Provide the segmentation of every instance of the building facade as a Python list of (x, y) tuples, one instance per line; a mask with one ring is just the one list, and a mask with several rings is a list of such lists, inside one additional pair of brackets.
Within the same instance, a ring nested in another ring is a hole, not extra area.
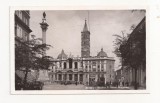
[(131, 34), (129, 40), (128, 38), (128, 43), (129, 47), (132, 52), (130, 53), (131, 57), (130, 55), (131, 59), (130, 57), (131, 65), (127, 67), (129, 68), (125, 70), (129, 72), (127, 73), (130, 75), (126, 75), (126, 78), (129, 78), (129, 80), (131, 83), (132, 86), (135, 82), (139, 88), (140, 87), (146, 88), (146, 20), (145, 16), (142, 20), (133, 31)]
[(57, 59), (54, 59), (53, 64), (50, 68), (49, 76), (51, 82), (59, 82), (63, 83), (65, 82), (74, 83), (78, 83), (88, 85), (93, 85), (96, 83), (103, 84), (103, 86), (107, 82), (111, 83), (114, 82), (115, 78), (114, 65), (115, 60), (111, 57), (108, 57), (106, 53), (103, 51), (103, 47), (101, 50), (97, 55), (98, 56), (90, 56), (90, 33), (87, 26), (86, 19), (85, 22), (83, 30), (81, 33), (81, 57), (71, 57), (66, 54), (65, 53), (63, 49), (59, 55), (58, 55)]
[(90, 85), (94, 83), (95, 82), (104, 82), (102, 83), (110, 82), (114, 82), (115, 78), (114, 69), (114, 65), (115, 59), (104, 56), (106, 57), (101, 57), (102, 54), (98, 53), (98, 54), (100, 54), (95, 57), (84, 58), (78, 57), (73, 57), (71, 58), (66, 55), (62, 49), (61, 55), (60, 53), (58, 57), (58, 58), (53, 61), (53, 66), (50, 67), (51, 71), (49, 73), (50, 78), (51, 82), (67, 82), (74, 83), (76, 82), (82, 84)]
[(31, 24), (29, 24), (30, 18), (30, 12), (26, 10), (27, 11), (21, 10), (16, 10), (15, 13), (15, 17), (14, 15), (15, 19), (15, 37), (17, 37), (21, 38), (26, 41), (28, 41), (30, 36), (29, 34), (33, 31), (31, 30), (29, 25)]
[[(28, 48), (29, 47), (24, 44), (25, 41), (29, 41), (30, 37), (30, 33), (33, 31), (30, 29), (30, 11), (28, 10), (16, 10), (14, 14), (14, 27), (15, 43), (15, 89), (18, 90), (22, 88), (19, 88), (19, 84), (23, 82), (21, 81), (24, 81), (25, 75), (26, 73), (25, 68), (21, 67), (20, 69), (19, 66), (17, 66), (19, 62), (16, 61), (16, 60), (19, 55), (16, 54), (16, 49), (22, 46), (23, 47), (24, 47)], [(38, 78), (36, 77), (35, 76), (37, 72), (33, 72), (31, 69), (29, 72), (28, 70), (27, 82), (31, 82), (36, 80)], [(22, 61), (21, 59), (20, 61)], [(25, 52), (24, 53), (25, 55)]]
[(126, 51), (126, 55), (130, 58), (126, 61), (130, 61), (127, 63), (123, 63), (123, 67), (118, 71), (117, 70), (117, 74), (120, 70), (122, 73), (120, 78), (124, 77), (124, 83), (126, 83), (128, 82), (130, 86), (134, 86), (135, 84), (135, 82), (138, 87), (142, 87), (146, 88), (146, 19), (145, 16), (142, 20), (132, 32), (130, 35), (130, 36), (127, 41), (127, 44), (122, 48)]

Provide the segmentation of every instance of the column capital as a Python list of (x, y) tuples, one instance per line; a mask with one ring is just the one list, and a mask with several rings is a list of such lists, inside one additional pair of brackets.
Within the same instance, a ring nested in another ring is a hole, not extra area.
[(48, 28), (49, 25), (46, 23), (40, 23), (42, 30), (43, 31), (45, 32)]

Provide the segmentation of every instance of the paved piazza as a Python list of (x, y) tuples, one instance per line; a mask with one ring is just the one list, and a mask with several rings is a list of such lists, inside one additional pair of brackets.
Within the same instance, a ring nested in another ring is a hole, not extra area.
[(109, 88), (103, 87), (90, 87), (80, 84), (77, 85), (73, 84), (67, 85), (63, 85), (55, 83), (47, 83), (43, 86), (43, 90), (129, 90), (134, 88), (124, 87), (117, 87), (119, 88), (113, 87)]
[(43, 90), (85, 90), (85, 86), (83, 85), (79, 85), (81, 84), (77, 85), (73, 84), (68, 85), (54, 84), (46, 84), (43, 86)]

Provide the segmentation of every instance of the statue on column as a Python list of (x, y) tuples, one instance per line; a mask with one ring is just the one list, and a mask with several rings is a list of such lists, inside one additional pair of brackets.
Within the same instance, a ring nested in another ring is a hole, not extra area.
[(46, 13), (44, 11), (43, 13), (43, 18), (47, 17), (46, 16)]

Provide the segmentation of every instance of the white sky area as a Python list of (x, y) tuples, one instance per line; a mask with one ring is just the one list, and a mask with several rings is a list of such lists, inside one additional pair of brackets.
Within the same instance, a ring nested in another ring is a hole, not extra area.
[[(48, 55), (54, 57), (52, 58), (57, 58), (58, 54), (60, 54), (62, 50), (63, 49), (66, 54), (69, 55), (70, 53), (76, 57), (77, 56), (81, 57), (81, 32), (83, 29), (85, 21), (85, 17), (87, 19), (88, 27), (90, 31), (90, 55), (95, 57), (102, 47), (103, 49), (107, 54), (110, 57), (114, 57), (116, 61), (115, 62), (115, 68), (116, 70), (119, 64), (119, 61), (115, 54), (113, 53), (114, 49), (114, 44), (113, 42), (116, 38), (112, 35), (115, 34), (121, 35), (121, 31), (125, 30), (127, 34), (128, 33), (131, 33), (130, 28), (132, 24), (137, 25), (142, 20), (145, 15), (145, 13), (136, 11), (137, 12), (131, 12), (131, 10), (88, 10), (90, 11), (84, 10), (48, 10), (50, 11), (45, 11), (46, 13), (46, 21), (49, 25), (48, 29), (46, 33), (46, 43), (51, 45), (54, 47), (47, 51)], [(42, 16), (44, 11), (30, 11), (30, 29), (31, 27), (32, 31), (34, 32), (30, 33), (36, 35), (37, 39), (42, 37), (42, 30), (39, 23), (43, 22), (42, 21)]]

